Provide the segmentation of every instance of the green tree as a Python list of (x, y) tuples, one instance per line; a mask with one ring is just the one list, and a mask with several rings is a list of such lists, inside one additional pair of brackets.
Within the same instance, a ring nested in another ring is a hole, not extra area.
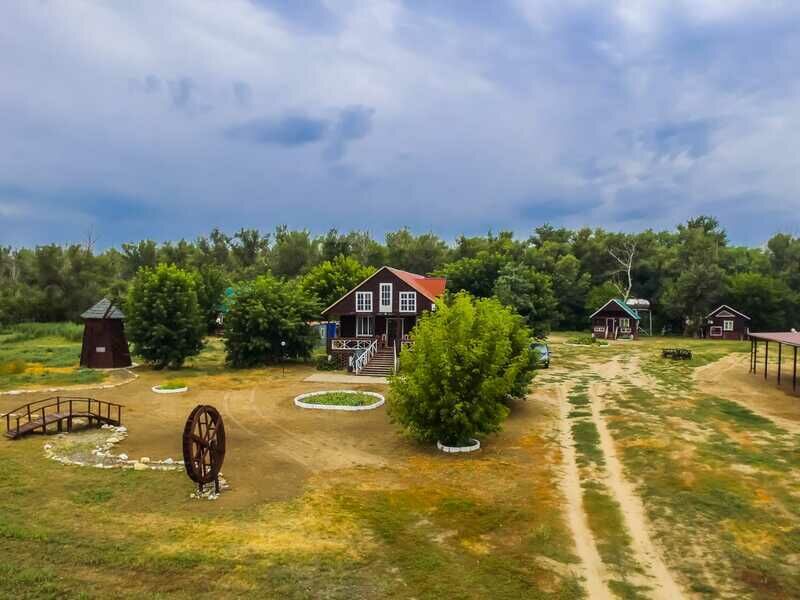
[(225, 290), (229, 287), (230, 281), (223, 271), (214, 265), (204, 265), (195, 271), (195, 281), (198, 304), (202, 315), (206, 333), (212, 333), (217, 327), (216, 323), (224, 297)]
[(791, 326), (797, 313), (797, 298), (786, 283), (776, 278), (757, 273), (748, 272), (735, 274), (728, 278), (727, 287), (726, 303), (751, 317), (750, 328), (755, 331), (784, 330)]
[(688, 221), (686, 225), (679, 225), (674, 259), (669, 270), (675, 273), (674, 277), (666, 282), (660, 303), (676, 325), (681, 326), (686, 335), (696, 333), (703, 324), (703, 317), (719, 303), (724, 296), (725, 290), (725, 273), (720, 263), (720, 258), (726, 244), (727, 237), (717, 221), (711, 217), (701, 216)]
[(275, 241), (270, 253), (270, 264), (272, 273), (279, 277), (294, 277), (304, 274), (317, 263), (319, 254), (316, 241), (311, 238), (309, 231), (305, 230), (297, 231), (291, 231), (284, 225), (276, 228)]
[(155, 268), (141, 268), (132, 281), (125, 306), (127, 336), (134, 345), (134, 352), (159, 369), (166, 367), (180, 368), (187, 357), (197, 355), (202, 348), (205, 325), (197, 298), (194, 275), (173, 265), (160, 264)]
[(514, 309), (518, 314), (522, 316), (537, 338), (546, 337), (551, 328), (551, 323), (558, 317), (558, 303), (553, 293), (552, 284), (550, 277), (531, 268), (520, 264), (509, 263), (502, 269), (495, 285), (494, 294), (504, 304)]
[(236, 367), (251, 367), (277, 361), (283, 358), (308, 358), (318, 337), (307, 323), (318, 315), (320, 308), (315, 298), (304, 291), (296, 281), (284, 281), (269, 275), (263, 275), (250, 282), (237, 286), (225, 320), (225, 344), (228, 363)]
[(466, 293), (459, 293), (449, 301), (438, 303), (436, 312), (424, 315), (411, 333), (414, 344), (413, 350), (401, 353), (401, 372), (390, 380), (390, 417), (415, 438), (424, 441), (440, 441), (449, 445), (464, 445), (468, 440), (498, 431), (509, 412), (508, 400), (524, 397), (533, 376), (535, 356), (530, 347), (530, 334), (520, 318), (495, 299), (474, 299)]
[(584, 321), (588, 324), (588, 316), (596, 311), (613, 298), (617, 298), (619, 294), (617, 287), (612, 282), (608, 281), (599, 285), (593, 287), (588, 293), (586, 298), (585, 307), (586, 313)]
[(476, 297), (490, 297), (494, 292), (495, 285), (503, 267), (509, 262), (508, 258), (499, 253), (491, 251), (479, 251), (475, 257), (467, 257), (445, 264), (439, 272), (442, 276), (446, 277), (448, 289), (455, 292), (465, 291)]
[(386, 233), (387, 260), (390, 266), (424, 275), (431, 273), (438, 269), (447, 261), (449, 250), (446, 244), (439, 237), (432, 233), (426, 233), (415, 237), (407, 227), (394, 232)]
[(329, 261), (324, 261), (310, 270), (302, 279), (301, 285), (305, 292), (316, 297), (320, 302), (322, 308), (328, 307), (354, 287), (373, 273), (374, 269), (362, 265), (352, 258), (340, 255)]

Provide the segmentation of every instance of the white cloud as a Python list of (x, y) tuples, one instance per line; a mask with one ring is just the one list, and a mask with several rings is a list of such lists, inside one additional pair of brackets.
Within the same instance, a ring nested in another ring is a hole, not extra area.
[[(669, 203), (648, 225), (668, 227), (713, 202), (733, 197), (783, 212), (798, 208), (797, 164), (790, 149), (799, 142), (797, 86), (790, 83), (798, 55), (788, 24), (798, 21), (794, 5), (743, 1), (622, 1), (605, 4), (579, 0), (514, 3), (506, 14), (499, 2), (477, 17), (386, 1), (331, 3), (337, 27), (298, 31), (279, 16), (248, 0), (220, 3), (177, 0), (148, 4), (34, 3), (20, 1), (4, 7), (3, 39), (8, 50), (0, 55), (0, 131), (6, 151), (0, 154), (0, 186), (26, 189), (30, 209), (65, 192), (72, 203), (78, 190), (108, 190), (184, 216), (152, 231), (154, 236), (193, 235), (214, 225), (271, 227), (281, 221), (323, 229), (329, 226), (390, 228), (405, 224), (451, 233), (510, 227), (521, 230), (537, 224), (536, 219), (626, 228), (624, 209), (638, 193), (638, 204)], [(223, 135), (226, 130), (248, 121), (272, 122), (289, 113), (332, 123), (350, 105), (372, 111), (369, 132), (349, 143), (333, 167), (324, 143), (297, 146), (257, 145)], [(659, 132), (713, 122), (701, 144), (687, 133), (668, 136), (669, 153), (659, 148)], [(119, 229), (117, 239), (132, 235), (124, 224), (109, 221), (102, 226)], [(782, 222), (760, 224), (757, 235), (766, 236)], [(243, 103), (236, 86), (249, 91)], [(560, 204), (576, 214), (551, 210)]]

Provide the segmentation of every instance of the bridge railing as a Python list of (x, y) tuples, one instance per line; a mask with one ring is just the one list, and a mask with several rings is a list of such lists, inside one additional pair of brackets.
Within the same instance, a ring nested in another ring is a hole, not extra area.
[(31, 423), (41, 424), (42, 432), (46, 432), (49, 423), (47, 417), (54, 416), (53, 421), (61, 421), (67, 419), (70, 426), (72, 417), (85, 417), (101, 419), (111, 423), (120, 424), (123, 405), (102, 400), (86, 397), (56, 396), (28, 403), (10, 411), (0, 416), (5, 419), (6, 433), (18, 436), (21, 428)]

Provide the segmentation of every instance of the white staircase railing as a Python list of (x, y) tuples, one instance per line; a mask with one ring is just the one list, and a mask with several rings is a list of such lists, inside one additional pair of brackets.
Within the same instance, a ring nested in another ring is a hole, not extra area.
[(398, 366), (398, 362), (397, 343), (395, 340), (393, 343), (393, 364), (394, 362), (393, 370), (393, 374), (397, 373)]
[(369, 346), (354, 360), (353, 367), (353, 371), (355, 374), (359, 374), (361, 370), (365, 367), (377, 351), (378, 344), (378, 340), (374, 339)]

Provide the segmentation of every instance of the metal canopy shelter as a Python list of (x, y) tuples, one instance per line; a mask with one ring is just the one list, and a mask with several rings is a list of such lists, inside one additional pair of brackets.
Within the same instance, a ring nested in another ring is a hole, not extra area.
[(798, 347), (800, 347), (800, 332), (791, 331), (789, 332), (777, 332), (749, 333), (751, 341), (751, 350), (750, 373), (756, 374), (758, 363), (758, 345), (759, 341), (764, 341), (764, 379), (767, 379), (768, 371), (769, 343), (773, 342), (778, 344), (777, 377), (777, 382), (780, 386), (782, 375), (782, 354), (784, 345), (791, 347), (793, 352), (792, 383), (792, 389), (796, 392), (797, 384), (797, 365)]

